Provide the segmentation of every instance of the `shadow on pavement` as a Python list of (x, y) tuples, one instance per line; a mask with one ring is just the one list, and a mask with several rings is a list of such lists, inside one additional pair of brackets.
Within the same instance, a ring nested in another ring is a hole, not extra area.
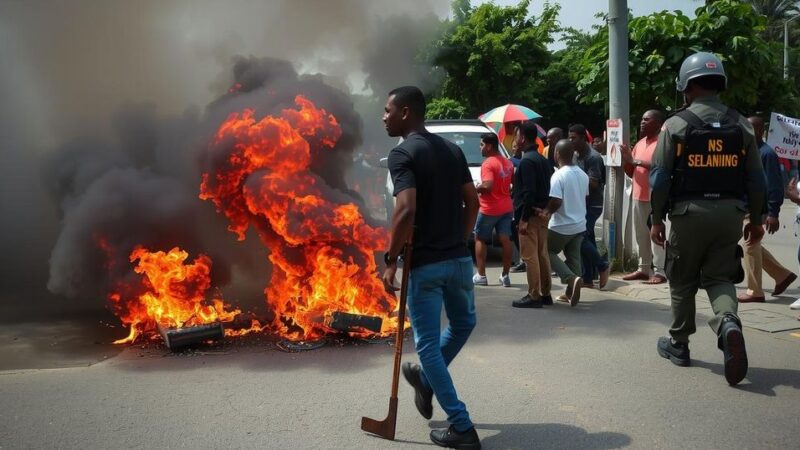
[[(772, 397), (776, 396), (775, 387), (780, 386), (787, 386), (796, 389), (800, 389), (800, 371), (789, 369), (770, 369), (766, 368), (750, 367), (748, 370), (745, 383), (735, 386), (735, 389), (767, 396)], [(716, 374), (724, 377), (724, 369), (722, 365), (699, 360), (692, 360), (693, 366), (704, 368)]]
[(475, 343), (488, 341), (505, 340), (514, 342), (534, 340), (560, 339), (564, 334), (589, 336), (620, 337), (628, 336), (654, 324), (661, 325), (666, 329), (670, 321), (671, 314), (668, 307), (645, 301), (620, 300), (617, 295), (595, 290), (586, 290), (580, 303), (574, 308), (559, 302), (541, 309), (520, 309), (511, 307), (510, 299), (494, 297), (478, 292), (476, 302), (478, 310), (478, 324), (469, 341)]
[[(619, 448), (630, 445), (632, 440), (627, 434), (612, 432), (603, 432), (591, 433), (582, 428), (570, 425), (551, 423), (527, 424), (492, 424), (476, 423), (475, 426), (480, 436), (486, 435), (490, 432), (494, 434), (481, 438), (482, 448), (502, 448), (506, 449), (519, 448), (577, 449), (590, 449), (595, 450)], [(448, 426), (448, 422), (436, 421), (428, 423), (433, 428), (444, 428)]]
[(800, 289), (793, 289), (789, 288), (781, 294), (777, 296), (772, 296), (769, 294), (767, 294), (767, 303), (778, 304), (786, 305), (787, 307), (795, 301), (800, 297)]

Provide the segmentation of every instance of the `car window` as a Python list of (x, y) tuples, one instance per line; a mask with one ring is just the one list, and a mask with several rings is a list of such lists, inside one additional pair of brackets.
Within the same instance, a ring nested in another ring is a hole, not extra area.
[(437, 132), (436, 134), (458, 145), (462, 150), (466, 158), (468, 164), (472, 166), (480, 166), (484, 159), (481, 155), (480, 150), (480, 139), (481, 133), (473, 132)]

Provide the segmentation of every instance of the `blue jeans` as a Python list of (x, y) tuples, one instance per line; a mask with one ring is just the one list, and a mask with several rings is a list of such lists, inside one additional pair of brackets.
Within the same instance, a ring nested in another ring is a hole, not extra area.
[[(447, 367), (452, 361), (466, 342), (476, 324), (476, 318), (474, 300), (473, 269), (471, 257), (463, 257), (425, 265), (412, 270), (409, 277), (408, 310), (414, 334), (415, 346), (421, 362), (423, 383), (432, 389), (439, 403), (447, 415), (447, 419), (460, 433), (473, 427), (464, 403), (459, 400)], [(443, 305), (449, 322), (445, 330), (441, 333), (441, 315)]]
[(609, 267), (607, 256), (601, 257), (596, 245), (595, 226), (596, 222), (602, 213), (602, 207), (595, 207), (587, 206), (586, 223), (587, 227), (581, 247), (582, 269), (582, 276), (584, 283), (588, 284), (593, 282), (595, 272), (601, 272), (605, 270)]

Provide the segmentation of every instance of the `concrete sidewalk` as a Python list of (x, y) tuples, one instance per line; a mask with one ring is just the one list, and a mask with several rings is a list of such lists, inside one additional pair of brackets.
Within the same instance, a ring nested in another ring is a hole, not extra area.
[[(739, 314), (744, 326), (772, 333), (800, 329), (800, 322), (797, 318), (800, 312), (791, 310), (788, 305), (793, 302), (798, 291), (796, 288), (787, 291), (786, 295), (770, 299), (765, 303), (739, 303)], [(671, 301), (668, 283), (657, 285), (647, 285), (640, 282), (627, 282), (621, 280), (622, 273), (612, 276), (604, 290), (670, 307)], [(707, 294), (704, 290), (699, 290), (697, 296), (697, 315), (707, 319), (713, 315)], [(744, 287), (739, 285), (740, 291), (744, 291)]]
[[(775, 282), (764, 272), (762, 286), (766, 294), (766, 303), (745, 303), (739, 305), (740, 318), (745, 326), (772, 333), (800, 329), (800, 311), (791, 310), (788, 305), (800, 296), (800, 280), (795, 282), (779, 297), (770, 297)], [(780, 218), (781, 227), (774, 235), (765, 235), (762, 245), (772, 253), (779, 262), (792, 272), (798, 274), (798, 262), (797, 255), (800, 239), (794, 235), (795, 207), (785, 203), (781, 211)], [(660, 285), (646, 285), (639, 281), (633, 282), (621, 281), (623, 274), (614, 274), (604, 290), (663, 305), (671, 306), (668, 283)], [(705, 291), (701, 289), (697, 295), (697, 315), (711, 316), (711, 308)], [(746, 284), (742, 283), (737, 286), (740, 292), (746, 291)]]

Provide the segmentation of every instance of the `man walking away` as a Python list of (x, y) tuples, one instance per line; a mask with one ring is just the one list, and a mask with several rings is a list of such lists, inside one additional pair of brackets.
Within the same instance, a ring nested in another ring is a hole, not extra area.
[(550, 265), (547, 243), (547, 218), (540, 215), (539, 211), (546, 207), (549, 199), (550, 185), (550, 178), (553, 172), (549, 163), (536, 149), (537, 127), (531, 120), (522, 123), (516, 132), (515, 142), (524, 153), (514, 179), (515, 193), (514, 200), (515, 216), (519, 218), (519, 238), (521, 250), (521, 257), (526, 266), (528, 292), (522, 299), (512, 302), (512, 307), (539, 308), (543, 305), (552, 305)]
[(510, 288), (511, 284), (509, 273), (512, 255), (511, 238), (513, 206), (510, 191), (514, 168), (510, 160), (499, 153), (498, 144), (498, 137), (492, 133), (481, 134), (480, 148), (482, 156), (486, 158), (481, 166), (481, 182), (476, 188), (479, 195), (480, 208), (475, 227), (475, 251), (477, 266), (477, 273), (472, 277), (475, 285), (488, 285), (485, 269), (488, 249), (492, 242), (493, 231), (495, 230), (502, 247), (502, 274), (499, 281), (502, 286)]
[[(473, 229), (478, 209), (478, 199), (465, 157), (458, 146), (425, 130), (424, 123), (426, 106), (423, 94), (417, 87), (408, 86), (395, 89), (389, 93), (383, 118), (389, 137), (402, 136), (404, 140), (389, 153), (388, 164), (393, 183), (396, 206), (392, 219), (390, 247), (385, 255), (386, 268), (381, 279), (389, 292), (395, 291), (397, 259), (413, 228), (413, 257), (409, 269), (408, 311), (414, 334), (415, 346), (422, 366), (405, 362), (402, 374), (415, 390), (415, 404), (420, 414), (428, 420), (432, 415), (432, 398), (434, 394), (447, 416), (450, 428), (430, 431), (430, 438), (435, 444), (445, 447), (479, 449), (480, 442), (465, 405), (458, 397), (447, 367), (465, 344), (476, 322), (472, 276), (472, 262), (467, 245), (467, 240)], [(441, 333), (441, 315), (443, 306), (449, 321), (447, 329)]]
[[(755, 302), (761, 303), (765, 302), (765, 296), (762, 286), (762, 269), (768, 273), (776, 282), (773, 296), (781, 295), (798, 276), (778, 262), (775, 258), (760, 242), (745, 244), (745, 254), (744, 263), (747, 285), (747, 292), (738, 295), (738, 301), (742, 303)], [(784, 191), (779, 160), (777, 155), (772, 148), (763, 141), (764, 123), (762, 118), (754, 116), (747, 118), (754, 130), (756, 141), (767, 181), (767, 204), (765, 224), (767, 233), (773, 234), (780, 229), (779, 217), (780, 209), (784, 199)], [(749, 223), (749, 217), (745, 217), (744, 224)]]
[(643, 280), (645, 284), (661, 284), (666, 282), (666, 277), (664, 273), (665, 250), (651, 241), (648, 223), (651, 215), (649, 177), (653, 154), (664, 119), (663, 114), (657, 110), (649, 110), (643, 114), (640, 124), (640, 136), (644, 136), (635, 145), (631, 152), (626, 146), (621, 147), (625, 173), (632, 178), (633, 216), (634, 233), (638, 248), (640, 261), (638, 270), (623, 277), (624, 281)]
[[(657, 245), (666, 246), (665, 272), (669, 281), (672, 301), (673, 322), (668, 336), (659, 338), (657, 348), (659, 355), (682, 367), (690, 365), (689, 336), (695, 332), (696, 293), (700, 286), (706, 289), (714, 315), (709, 324), (717, 336), (717, 344), (723, 355), (725, 377), (730, 386), (739, 383), (746, 375), (748, 364), (741, 323), (738, 317), (735, 283), (742, 280), (744, 276), (740, 263), (742, 253), (737, 244), (743, 234), (747, 244), (759, 242), (764, 233), (761, 222), (765, 196), (765, 179), (752, 127), (749, 122), (719, 100), (719, 93), (726, 88), (727, 78), (721, 61), (712, 53), (700, 52), (689, 56), (682, 64), (676, 82), (678, 91), (683, 93), (688, 108), (667, 119), (660, 133), (654, 154), (650, 178), (653, 219), (651, 238)], [(744, 197), (749, 200), (750, 222), (742, 229), (741, 225), (746, 209)], [(668, 211), (671, 223), (669, 242), (665, 238), (664, 215)]]
[(605, 178), (605, 165), (601, 154), (590, 147), (586, 140), (586, 131), (584, 126), (576, 123), (569, 128), (568, 137), (573, 143), (575, 150), (575, 165), (582, 169), (589, 177), (589, 195), (586, 199), (586, 226), (585, 235), (581, 245), (583, 285), (592, 287), (595, 271), (599, 274), (599, 288), (603, 288), (609, 279), (610, 265), (606, 257), (601, 257), (596, 244), (595, 225), (598, 219), (602, 215)]
[[(546, 209), (538, 213), (544, 217), (549, 217), (548, 236), (547, 240), (550, 265), (566, 286), (565, 296), (558, 299), (569, 302), (574, 308), (579, 301), (583, 281), (581, 275), (581, 245), (586, 227), (586, 198), (589, 194), (589, 177), (579, 168), (574, 165), (574, 144), (566, 139), (562, 139), (556, 145), (556, 159), (560, 167), (551, 177), (549, 199)], [(561, 260), (557, 255), (563, 251), (566, 261)]]

